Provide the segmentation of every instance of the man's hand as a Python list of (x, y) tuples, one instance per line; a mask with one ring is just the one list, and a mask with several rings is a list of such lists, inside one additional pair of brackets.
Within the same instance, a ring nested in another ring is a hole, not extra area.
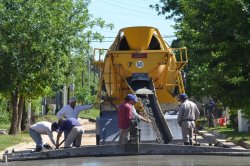
[(139, 115), (140, 119), (148, 123), (151, 123), (151, 120), (148, 118), (144, 118), (144, 117)]
[(144, 121), (148, 123), (151, 123), (151, 120), (148, 118), (144, 118)]

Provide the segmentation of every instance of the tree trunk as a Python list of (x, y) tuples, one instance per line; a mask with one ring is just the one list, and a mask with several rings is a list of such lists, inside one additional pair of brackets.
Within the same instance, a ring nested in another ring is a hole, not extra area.
[(18, 118), (18, 90), (16, 87), (16, 89), (11, 95), (12, 110), (12, 114), (11, 125), (9, 130), (9, 134), (18, 134), (18, 120), (17, 122)]
[(24, 98), (21, 94), (21, 96), (19, 96), (18, 88), (16, 88), (15, 92), (12, 93), (12, 107), (13, 105), (12, 109), (13, 109), (12, 115), (11, 126), (9, 132), (9, 134), (14, 134), (12, 135), (19, 134), (21, 133), (21, 123), (23, 111)]
[(23, 110), (21, 122), (21, 131), (24, 131), (26, 128), (28, 120), (27, 118), (28, 116), (28, 110), (26, 110), (26, 102), (24, 99)]

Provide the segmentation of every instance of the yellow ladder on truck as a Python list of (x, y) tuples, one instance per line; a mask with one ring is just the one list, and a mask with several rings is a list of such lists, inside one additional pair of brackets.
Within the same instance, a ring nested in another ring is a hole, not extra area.
[(172, 51), (178, 51), (178, 54), (175, 54), (176, 58), (176, 65), (177, 79), (177, 83), (179, 88), (179, 92), (181, 93), (185, 93), (185, 88), (183, 82), (183, 77), (181, 71), (183, 68), (188, 62), (187, 48), (185, 47), (181, 47), (183, 48), (171, 48)]

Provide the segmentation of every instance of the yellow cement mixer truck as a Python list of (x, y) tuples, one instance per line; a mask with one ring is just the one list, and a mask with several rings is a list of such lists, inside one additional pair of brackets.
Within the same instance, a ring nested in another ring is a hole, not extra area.
[[(246, 150), (241, 148), (237, 148), (233, 145), (222, 147), (215, 147), (199, 146), (186, 146), (182, 145), (182, 138), (180, 128), (177, 123), (176, 114), (174, 114), (178, 108), (178, 96), (185, 91), (181, 72), (188, 60), (186, 48), (170, 48), (168, 44), (164, 41), (157, 29), (152, 27), (128, 27), (120, 30), (115, 40), (109, 49), (94, 49), (93, 63), (100, 69), (100, 76), (99, 91), (97, 97), (97, 101), (100, 105), (100, 115), (96, 121), (96, 141), (97, 145), (84, 146), (77, 148), (43, 151), (44, 152), (21, 151), (17, 152), (13, 149), (11, 153), (5, 152), (3, 158), (5, 162), (12, 161), (43, 159), (65, 158), (74, 157), (105, 156), (158, 155), (214, 155), (245, 156), (249, 157), (250, 153)], [(124, 99), (128, 93), (132, 93), (138, 97), (140, 102), (136, 106), (136, 110), (143, 116), (150, 119), (150, 123), (142, 122), (135, 128), (131, 127), (130, 142), (122, 145), (117, 144), (119, 134), (117, 112), (117, 107)], [(206, 139), (202, 141), (211, 143), (211, 133), (202, 135), (210, 139)], [(216, 145), (219, 140), (216, 139)]]
[(100, 116), (97, 120), (96, 127), (96, 132), (97, 144), (107, 144), (111, 142), (117, 141), (119, 132), (117, 123), (117, 107), (124, 99), (128, 93), (133, 93), (141, 100), (136, 106), (136, 110), (151, 120), (151, 124), (141, 124), (141, 135), (140, 141), (149, 142), (155, 141), (161, 143), (169, 143), (173, 138), (173, 134), (164, 116), (165, 112), (179, 109), (178, 108), (178, 96), (185, 91), (182, 74), (181, 71), (188, 61), (187, 50), (185, 47), (181, 48), (171, 48), (163, 39), (158, 29), (153, 27), (138, 26), (124, 28), (119, 31), (113, 43), (109, 49), (103, 49), (95, 48), (93, 56), (93, 64), (97, 66), (100, 70), (100, 77), (99, 88), (97, 97), (97, 101), (100, 105)]

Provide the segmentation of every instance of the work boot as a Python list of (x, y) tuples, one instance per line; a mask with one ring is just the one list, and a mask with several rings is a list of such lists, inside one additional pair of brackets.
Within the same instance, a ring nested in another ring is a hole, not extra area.
[(191, 141), (190, 140), (189, 145), (193, 145), (193, 142)]
[(37, 148), (36, 146), (35, 152), (41, 152), (43, 148), (39, 146)]
[(189, 142), (184, 142), (184, 145), (189, 145)]

